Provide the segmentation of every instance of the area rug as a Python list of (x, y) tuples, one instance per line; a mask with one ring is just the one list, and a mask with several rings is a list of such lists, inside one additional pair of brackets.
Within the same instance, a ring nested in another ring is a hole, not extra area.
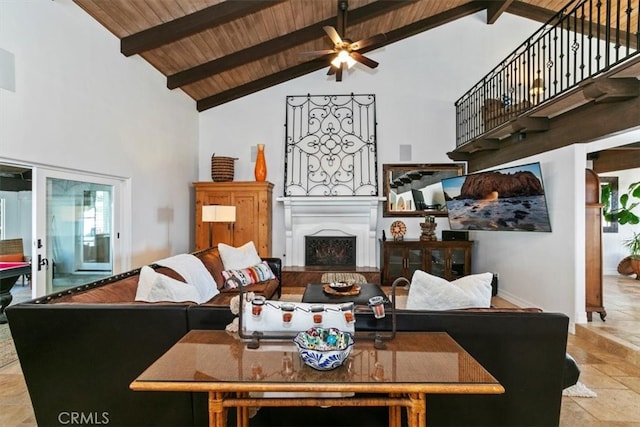
[(591, 390), (582, 383), (578, 381), (576, 384), (565, 389), (564, 389), (562, 394), (563, 396), (574, 397), (594, 398), (598, 395), (593, 391)]
[(8, 324), (0, 324), (0, 368), (5, 366), (17, 360), (17, 355), (13, 341), (10, 332)]

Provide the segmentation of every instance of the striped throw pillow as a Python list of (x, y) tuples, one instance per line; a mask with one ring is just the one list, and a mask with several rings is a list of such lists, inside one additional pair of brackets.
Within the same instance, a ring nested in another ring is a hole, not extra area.
[(226, 270), (222, 272), (223, 277), (225, 281), (225, 287), (228, 289), (235, 288), (238, 286), (235, 280), (228, 280), (232, 278), (236, 279), (244, 286), (245, 286), (276, 278), (266, 261), (262, 261), (261, 263), (244, 269), (232, 270)]

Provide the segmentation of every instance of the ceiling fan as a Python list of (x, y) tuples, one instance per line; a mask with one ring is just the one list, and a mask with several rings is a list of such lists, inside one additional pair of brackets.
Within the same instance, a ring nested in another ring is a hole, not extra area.
[(323, 26), (324, 30), (334, 44), (333, 49), (305, 52), (299, 55), (312, 56), (326, 56), (333, 57), (327, 75), (336, 75), (336, 81), (342, 81), (342, 74), (345, 67), (350, 68), (358, 62), (370, 68), (376, 68), (379, 64), (375, 61), (365, 56), (357, 51), (363, 48), (386, 41), (386, 34), (378, 34), (368, 38), (354, 42), (344, 37), (346, 27), (348, 3), (346, 0), (338, 0), (337, 26), (340, 32), (333, 27), (329, 26)]

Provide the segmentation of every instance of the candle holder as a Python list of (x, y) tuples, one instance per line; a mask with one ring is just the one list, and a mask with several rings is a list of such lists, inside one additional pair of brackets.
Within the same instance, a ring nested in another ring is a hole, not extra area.
[[(401, 277), (395, 280), (392, 284), (391, 300), (389, 301), (384, 297), (375, 297), (370, 300), (369, 307), (376, 321), (381, 321), (390, 313), (392, 317), (392, 331), (386, 333), (382, 331), (368, 332), (357, 332), (354, 327), (353, 336), (358, 339), (373, 339), (375, 349), (386, 349), (384, 342), (395, 338), (397, 328), (396, 313), (396, 287), (403, 282), (410, 283), (406, 278)], [(261, 312), (268, 307), (280, 310), (282, 314), (282, 324), (285, 329), (289, 328), (294, 311), (301, 310), (303, 315), (313, 316), (314, 324), (320, 324), (323, 320), (323, 314), (327, 314), (329, 311), (341, 313), (346, 323), (355, 322), (353, 302), (345, 303), (336, 308), (326, 307), (320, 304), (313, 304), (307, 309), (297, 307), (293, 304), (284, 302), (279, 304), (271, 301), (264, 301), (263, 297), (258, 296), (255, 300), (260, 308), (260, 315), (265, 315)], [(244, 328), (244, 317), (246, 313), (245, 302), (251, 302), (250, 317), (255, 315), (253, 310), (257, 307), (252, 301), (245, 301), (245, 294), (242, 283), (237, 279), (240, 302), (238, 316), (238, 334), (241, 339), (249, 340), (247, 347), (251, 349), (259, 348), (261, 339), (278, 340), (290, 340), (296, 334), (293, 328), (289, 333), (285, 330), (277, 332), (255, 331), (247, 333)], [(390, 303), (390, 307), (385, 307), (386, 303)]]
[[(390, 333), (384, 333), (381, 331), (376, 331), (373, 333), (358, 333), (356, 330), (355, 338), (366, 338), (374, 340), (374, 348), (380, 350), (387, 349), (384, 341), (388, 341), (395, 338), (397, 330), (397, 319), (396, 290), (397, 286), (405, 282), (408, 286), (410, 284), (409, 280), (403, 277), (401, 277), (394, 280), (391, 289), (391, 300), (385, 302), (383, 297), (374, 297), (370, 299), (369, 306), (376, 321), (384, 319), (390, 311), (392, 319), (392, 329)], [(384, 305), (387, 302), (391, 303), (387, 310)]]

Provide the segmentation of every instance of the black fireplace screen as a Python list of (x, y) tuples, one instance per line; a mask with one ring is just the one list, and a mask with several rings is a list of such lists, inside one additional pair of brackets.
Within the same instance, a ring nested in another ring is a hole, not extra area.
[(356, 236), (305, 236), (305, 266), (356, 266)]

